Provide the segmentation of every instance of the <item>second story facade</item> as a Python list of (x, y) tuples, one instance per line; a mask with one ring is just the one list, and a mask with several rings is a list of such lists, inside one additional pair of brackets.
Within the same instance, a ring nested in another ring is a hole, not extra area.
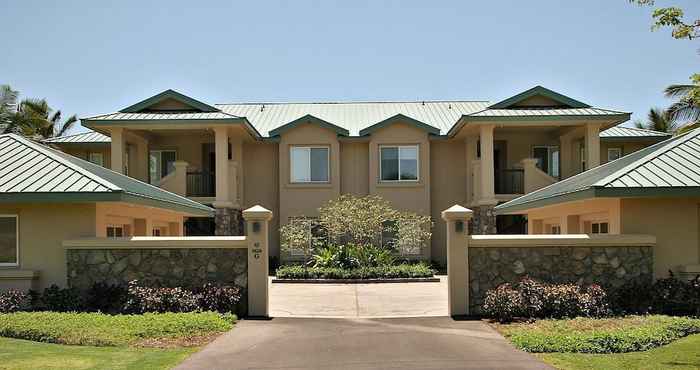
[[(192, 220), (191, 227), (196, 232), (224, 235), (241, 233), (240, 210), (259, 203), (278, 215), (270, 227), (276, 228), (298, 216), (315, 217), (318, 207), (343, 194), (380, 195), (398, 208), (432, 216), (435, 224), (431, 246), (424, 248), (419, 257), (443, 262), (445, 258), (445, 238), (440, 211), (454, 204), (462, 204), (475, 210), (474, 233), (490, 233), (526, 230), (521, 221), (495, 217), (493, 206), (533, 191), (666, 138), (665, 134), (616, 126), (629, 120), (629, 113), (593, 107), (539, 86), (494, 104), (482, 101), (384, 102), (358, 103), (299, 103), (207, 104), (170, 90), (113, 113), (82, 119), (82, 124), (97, 132), (50, 140), (48, 144), (141, 180), (212, 206), (218, 211), (208, 232), (205, 220)], [(270, 254), (279, 255), (279, 240), (274, 232)]]

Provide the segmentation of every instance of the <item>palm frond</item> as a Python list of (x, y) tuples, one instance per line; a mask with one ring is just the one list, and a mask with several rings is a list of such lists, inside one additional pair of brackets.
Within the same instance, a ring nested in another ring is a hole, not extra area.
[(58, 129), (59, 130), (54, 130), (55, 137), (56, 136), (64, 136), (78, 121), (78, 119), (76, 115), (72, 115), (64, 122), (62, 123)]
[(664, 95), (669, 98), (674, 98), (683, 97), (689, 95), (692, 91), (700, 89), (700, 86), (695, 85), (681, 84), (675, 84), (667, 87), (664, 91)]
[(3, 118), (7, 119), (7, 116), (15, 112), (17, 105), (17, 100), (20, 92), (10, 89), (12, 88), (8, 85), (0, 85), (0, 115), (4, 116)]
[(700, 121), (700, 106), (696, 105), (691, 100), (683, 99), (671, 105), (668, 109), (669, 113), (674, 120), (685, 122), (695, 122)]

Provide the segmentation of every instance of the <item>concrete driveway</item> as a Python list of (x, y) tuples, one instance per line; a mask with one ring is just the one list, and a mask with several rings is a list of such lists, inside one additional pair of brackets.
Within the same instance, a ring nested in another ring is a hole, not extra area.
[(266, 321), (241, 321), (233, 329), (182, 363), (177, 369), (337, 369), (356, 370), (379, 369), (552, 369), (530, 355), (515, 349), (501, 336), (482, 321), (455, 321), (448, 317), (424, 318), (368, 319), (329, 319), (277, 318)]
[(337, 318), (372, 318), (417, 317), (448, 316), (447, 276), (440, 276), (440, 282), (392, 283), (357, 284), (300, 284), (274, 283), (270, 284), (270, 316), (275, 317), (314, 317)]

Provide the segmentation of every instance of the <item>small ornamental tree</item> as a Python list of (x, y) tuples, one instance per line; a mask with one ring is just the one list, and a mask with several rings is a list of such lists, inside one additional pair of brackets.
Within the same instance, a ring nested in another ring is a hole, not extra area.
[(348, 244), (361, 246), (380, 243), (382, 232), (394, 226), (388, 226), (398, 217), (398, 212), (392, 208), (388, 202), (379, 196), (372, 196), (358, 197), (351, 195), (343, 195), (336, 200), (332, 200), (319, 209), (319, 224), (327, 231), (329, 243), (336, 245)]
[(314, 254), (317, 243), (315, 243), (311, 232), (313, 225), (314, 227), (315, 220), (305, 217), (296, 217), (287, 224), (282, 226), (280, 230), (281, 248), (283, 252), (290, 254), (294, 252), (301, 253), (304, 258), (304, 265), (306, 266), (310, 257)]

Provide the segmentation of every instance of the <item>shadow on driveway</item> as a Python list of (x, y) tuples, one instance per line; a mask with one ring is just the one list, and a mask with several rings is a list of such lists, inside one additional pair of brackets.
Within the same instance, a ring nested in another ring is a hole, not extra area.
[(268, 321), (242, 320), (233, 329), (182, 363), (177, 369), (411, 369), (552, 369), (531, 355), (517, 350), (500, 335), (482, 321), (456, 320), (446, 317), (425, 317), (419, 318), (362, 319), (276, 318)]

